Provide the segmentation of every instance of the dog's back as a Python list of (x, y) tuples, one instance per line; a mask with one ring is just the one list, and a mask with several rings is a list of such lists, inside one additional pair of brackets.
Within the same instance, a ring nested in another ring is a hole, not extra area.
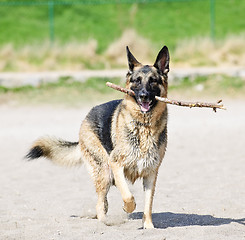
[(91, 130), (95, 133), (105, 149), (109, 155), (113, 148), (113, 146), (111, 138), (111, 127), (112, 117), (116, 109), (120, 104), (123, 100), (115, 100), (97, 106), (92, 109), (88, 114), (86, 118), (86, 121), (90, 124), (91, 128)]

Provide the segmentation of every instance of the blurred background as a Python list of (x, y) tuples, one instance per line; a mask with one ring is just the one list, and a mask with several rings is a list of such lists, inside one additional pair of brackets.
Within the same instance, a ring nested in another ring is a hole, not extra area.
[[(46, 1), (42, 0), (18, 1), (0, 0), (0, 7), (0, 102), (9, 101), (9, 95), (14, 99), (17, 95), (26, 96), (34, 100), (45, 92), (44, 98), (51, 102), (50, 98), (60, 94), (64, 97), (64, 91), (68, 86), (72, 96), (79, 96), (83, 93), (91, 91), (104, 95), (113, 92), (104, 86), (110, 75), (110, 81), (120, 83), (126, 74), (127, 63), (125, 47), (129, 46), (131, 50), (139, 61), (145, 64), (152, 64), (159, 50), (164, 44), (169, 47), (171, 58), (170, 90), (179, 91), (187, 90), (187, 95), (203, 92), (213, 94), (220, 90), (229, 96), (240, 95), (244, 94), (245, 38), (245, 22), (244, 18), (245, 6), (245, 1), (237, 0), (97, 0), (86, 0)], [(52, 89), (52, 93), (48, 96), (48, 89)], [(114, 69), (124, 69), (118, 72)], [(54, 102), (60, 102), (59, 97)], [(54, 94), (58, 87), (58, 92)], [(85, 100), (89, 96), (84, 96)]]
[[(219, 240), (244, 239), (245, 193), (244, 175), (245, 171), (245, 33), (245, 0), (55, 0), (0, 0), (0, 190), (0, 239), (137, 239), (169, 239), (195, 240), (212, 239)], [(146, 232), (139, 230), (142, 224), (139, 218), (143, 209), (142, 189), (141, 182), (137, 181), (133, 191), (137, 204), (137, 212), (130, 221), (120, 212), (122, 201), (119, 193), (114, 187), (109, 195), (109, 227), (89, 218), (95, 214), (96, 196), (92, 183), (85, 168), (66, 169), (53, 166), (46, 160), (28, 162), (23, 159), (32, 143), (37, 137), (45, 135), (55, 136), (73, 142), (78, 140), (79, 125), (93, 105), (113, 99), (122, 98), (123, 94), (106, 87), (106, 80), (124, 86), (128, 65), (125, 49), (128, 45), (135, 57), (144, 64), (153, 64), (159, 51), (164, 45), (168, 46), (170, 53), (169, 91), (167, 96), (172, 99), (212, 102), (222, 99), (227, 111), (219, 110), (216, 114), (210, 109), (191, 109), (169, 105), (168, 144), (167, 153), (160, 171), (154, 202), (153, 217), (154, 224), (162, 229)]]

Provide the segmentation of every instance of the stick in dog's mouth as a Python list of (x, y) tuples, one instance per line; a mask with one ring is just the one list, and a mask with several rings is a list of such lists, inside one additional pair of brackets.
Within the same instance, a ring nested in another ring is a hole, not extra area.
[[(167, 104), (171, 104), (179, 106), (188, 107), (193, 108), (191, 107), (195, 107), (204, 108), (202, 107), (208, 108), (212, 108), (215, 113), (217, 109), (221, 109), (226, 110), (226, 109), (222, 103), (222, 100), (217, 101), (217, 103), (196, 102), (189, 102), (177, 100), (172, 100), (167, 98), (163, 98), (158, 96), (154, 97), (159, 101), (165, 102)], [(122, 87), (117, 85), (110, 82), (108, 82), (105, 84), (109, 87), (127, 94), (131, 96), (135, 96), (135, 95), (134, 91)]]

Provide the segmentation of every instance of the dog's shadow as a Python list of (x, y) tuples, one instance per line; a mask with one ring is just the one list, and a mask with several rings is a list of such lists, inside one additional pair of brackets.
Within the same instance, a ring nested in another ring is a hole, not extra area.
[[(228, 224), (235, 222), (240, 224), (245, 225), (245, 218), (240, 219), (222, 218), (217, 218), (210, 215), (187, 214), (181, 213), (176, 213), (167, 212), (163, 213), (153, 213), (152, 216), (153, 223), (155, 227), (155, 228), (159, 228), (164, 229), (171, 227), (176, 227), (195, 226), (193, 225), (200, 226), (216, 226)], [(129, 219), (142, 219), (144, 213), (140, 212), (136, 212), (129, 215)]]

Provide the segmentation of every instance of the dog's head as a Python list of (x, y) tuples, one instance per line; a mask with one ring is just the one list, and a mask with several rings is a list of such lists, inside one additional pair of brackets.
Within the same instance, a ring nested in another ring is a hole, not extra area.
[(160, 51), (157, 56), (155, 63), (152, 65), (143, 65), (139, 62), (135, 58), (130, 51), (128, 47), (126, 48), (127, 52), (129, 71), (127, 77), (126, 87), (134, 91), (135, 95), (134, 99), (140, 108), (141, 112), (146, 113), (150, 112), (156, 105), (158, 103), (154, 96), (167, 97), (167, 86), (168, 84), (167, 79), (167, 75), (169, 71), (169, 53), (168, 49), (165, 45)]

